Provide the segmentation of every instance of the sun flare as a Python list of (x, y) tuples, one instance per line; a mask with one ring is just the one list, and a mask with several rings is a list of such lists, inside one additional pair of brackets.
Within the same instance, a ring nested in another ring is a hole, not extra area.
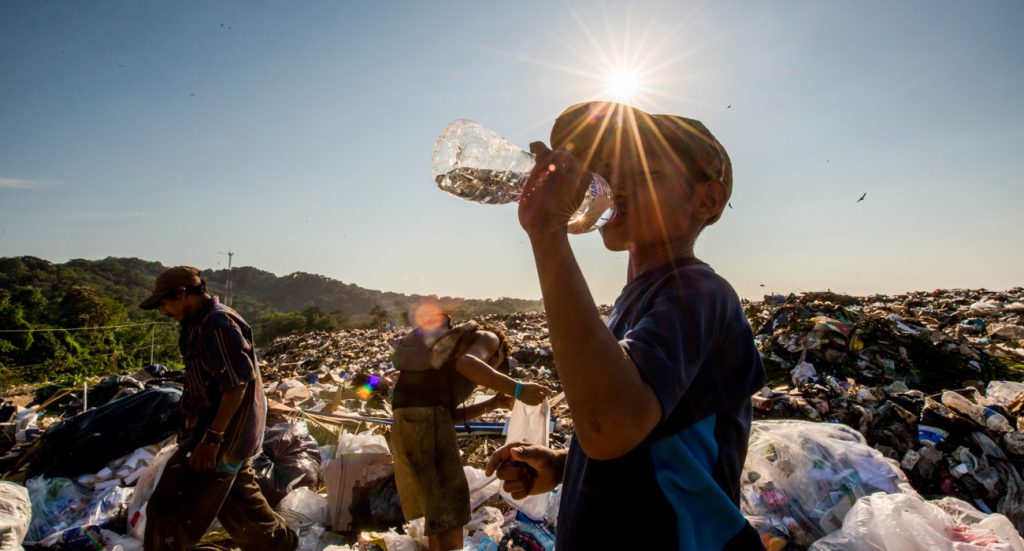
[(607, 77), (606, 86), (608, 95), (614, 100), (628, 103), (633, 100), (639, 91), (640, 87), (640, 81), (637, 72), (629, 68), (622, 68), (620, 67), (612, 70)]

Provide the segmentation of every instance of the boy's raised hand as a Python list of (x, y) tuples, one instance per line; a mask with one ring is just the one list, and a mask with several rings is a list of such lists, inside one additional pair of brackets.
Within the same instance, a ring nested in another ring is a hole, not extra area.
[(586, 189), (586, 184), (589, 174), (580, 162), (567, 151), (563, 149), (552, 151), (542, 142), (532, 142), (529, 149), (536, 157), (536, 163), (519, 200), (519, 220), (527, 235), (541, 237), (556, 232), (566, 233), (568, 222), (582, 202)]

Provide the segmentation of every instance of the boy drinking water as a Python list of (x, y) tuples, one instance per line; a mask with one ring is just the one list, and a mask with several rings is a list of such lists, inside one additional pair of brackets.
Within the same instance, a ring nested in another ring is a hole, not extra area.
[[(576, 431), (567, 451), (511, 443), (494, 452), (486, 472), (496, 472), (514, 498), (546, 492), (562, 483), (556, 547), (561, 551), (601, 548), (664, 549), (761, 549), (760, 537), (739, 512), (739, 480), (747, 449), (752, 413), (750, 395), (763, 386), (766, 377), (738, 296), (727, 282), (693, 254), (699, 232), (719, 219), (733, 189), (731, 163), (723, 147), (699, 121), (671, 115), (652, 115), (624, 104), (592, 102), (571, 106), (556, 121), (551, 134), (552, 151), (539, 141), (530, 146), (538, 161), (519, 202), (519, 221), (530, 238), (546, 311), (552, 348)], [(612, 188), (616, 213), (600, 231), (607, 249), (630, 252), (627, 280), (606, 323), (601, 318), (568, 241), (565, 224), (583, 197), (589, 170), (605, 177)]]

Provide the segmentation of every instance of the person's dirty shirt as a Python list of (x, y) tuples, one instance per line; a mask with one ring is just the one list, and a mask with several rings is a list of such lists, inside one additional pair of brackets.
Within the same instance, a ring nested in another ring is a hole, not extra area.
[(739, 484), (746, 453), (752, 415), (750, 396), (765, 384), (765, 373), (738, 296), (728, 283), (700, 260), (690, 258), (640, 274), (625, 286), (608, 318), (608, 325), (658, 399), (663, 413), (660, 422), (642, 443), (621, 458), (604, 461), (587, 458), (575, 437), (571, 441), (561, 492), (556, 548), (562, 551), (589, 549), (684, 549), (688, 550), (761, 549), (760, 539), (739, 511)]
[(260, 454), (266, 421), (267, 404), (253, 345), (252, 330), (239, 314), (213, 297), (191, 316), (183, 321), (179, 344), (185, 364), (186, 375), (181, 407), (191, 430), (186, 431), (186, 441), (201, 437), (216, 415), (223, 393), (242, 384), (247, 384), (242, 402), (226, 428), (220, 450), (240, 462)]

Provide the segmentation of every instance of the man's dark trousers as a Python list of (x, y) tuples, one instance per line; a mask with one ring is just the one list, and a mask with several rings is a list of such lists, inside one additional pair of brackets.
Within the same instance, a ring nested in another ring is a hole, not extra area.
[(297, 536), (273, 511), (261, 493), (250, 461), (245, 461), (236, 475), (219, 470), (205, 473), (196, 472), (189, 466), (187, 453), (193, 446), (182, 446), (169, 460), (154, 492), (147, 505), (144, 545), (146, 550), (190, 550), (197, 544), (216, 517), (242, 551), (291, 551), (297, 547)]

